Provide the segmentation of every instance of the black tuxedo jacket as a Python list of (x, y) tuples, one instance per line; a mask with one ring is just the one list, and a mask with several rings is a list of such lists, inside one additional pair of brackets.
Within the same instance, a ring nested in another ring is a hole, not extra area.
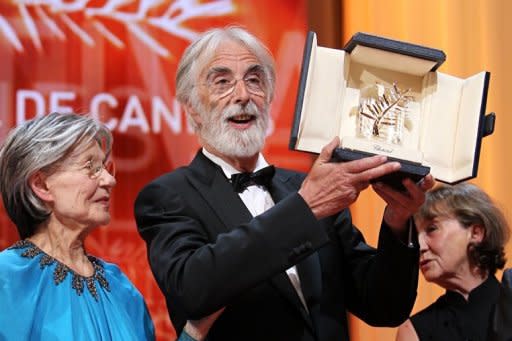
[(502, 280), (500, 287), (500, 293), (495, 308), (491, 322), (488, 339), (491, 341), (512, 341), (512, 269), (504, 269)]
[[(380, 326), (395, 326), (407, 319), (415, 300), (418, 275), (418, 248), (410, 248), (395, 238), (387, 226), (381, 226), (378, 249), (368, 247), (361, 234), (352, 224), (349, 210), (344, 210), (335, 216), (318, 221), (297, 191), (304, 178), (303, 174), (277, 168), (270, 192), (276, 205), (262, 214), (253, 218), (219, 167), (199, 152), (190, 165), (161, 176), (149, 184), (140, 192), (135, 203), (135, 214), (139, 232), (147, 244), (149, 262), (154, 275), (165, 297), (170, 317), (179, 334), (187, 319), (198, 319), (227, 306), (210, 331), (208, 340), (274, 340), (279, 341), (322, 340), (349, 340), (346, 312), (350, 311), (371, 325)], [(306, 311), (284, 270), (296, 264), (302, 290), (307, 302)]]

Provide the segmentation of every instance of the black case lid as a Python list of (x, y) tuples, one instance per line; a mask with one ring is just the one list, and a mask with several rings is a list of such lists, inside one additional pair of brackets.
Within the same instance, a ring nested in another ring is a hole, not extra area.
[(372, 35), (359, 32), (352, 36), (343, 49), (349, 53), (351, 53), (357, 45), (369, 47), (419, 58), (436, 62), (431, 71), (437, 70), (443, 63), (446, 59), (446, 55), (443, 51), (423, 46)]

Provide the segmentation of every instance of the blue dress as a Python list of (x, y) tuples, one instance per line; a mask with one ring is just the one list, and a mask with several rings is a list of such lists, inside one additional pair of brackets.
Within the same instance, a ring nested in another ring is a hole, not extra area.
[(47, 341), (66, 340), (155, 340), (154, 327), (142, 295), (116, 265), (88, 256), (94, 266), (95, 274), (89, 277), (84, 277), (75, 273), (68, 267), (45, 253), (31, 242), (25, 240), (17, 243), (0, 253), (0, 341), (9, 340), (42, 340)]

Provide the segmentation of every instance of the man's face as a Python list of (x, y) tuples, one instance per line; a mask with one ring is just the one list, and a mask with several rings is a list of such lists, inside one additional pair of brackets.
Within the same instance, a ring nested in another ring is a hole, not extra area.
[(196, 103), (192, 103), (191, 114), (197, 125), (197, 132), (206, 147), (211, 147), (222, 154), (231, 157), (249, 157), (258, 153), (263, 147), (269, 120), (268, 110), (269, 104), (267, 100), (268, 96), (265, 77), (262, 66), (254, 54), (236, 42), (229, 41), (220, 45), (213, 57), (201, 73), (199, 77), (198, 96)]

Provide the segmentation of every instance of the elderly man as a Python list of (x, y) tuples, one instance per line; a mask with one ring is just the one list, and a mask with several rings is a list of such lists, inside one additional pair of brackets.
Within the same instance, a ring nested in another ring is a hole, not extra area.
[(158, 283), (166, 298), (169, 314), (178, 333), (187, 320), (199, 319), (226, 307), (209, 331), (208, 340), (349, 340), (346, 312), (350, 311), (371, 325), (396, 327), (408, 317), (415, 299), (418, 271), (418, 248), (407, 240), (411, 216), (424, 201), (424, 192), (434, 184), (429, 174), (420, 185), (404, 180), (406, 193), (396, 192), (380, 183), (372, 187), (387, 203), (381, 228), (378, 249), (368, 246), (352, 222), (348, 208), (372, 180), (399, 169), (400, 165), (379, 156), (343, 163), (328, 162), (339, 141), (337, 137), (324, 147), (308, 175), (269, 166), (261, 153), (265, 140), (275, 79), (273, 59), (261, 42), (243, 28), (231, 27), (209, 31), (185, 50), (177, 71), (177, 97), (185, 109), (202, 147), (189, 166), (177, 169), (154, 180), (141, 191), (135, 203), (135, 213), (139, 232), (146, 242), (150, 265)]

